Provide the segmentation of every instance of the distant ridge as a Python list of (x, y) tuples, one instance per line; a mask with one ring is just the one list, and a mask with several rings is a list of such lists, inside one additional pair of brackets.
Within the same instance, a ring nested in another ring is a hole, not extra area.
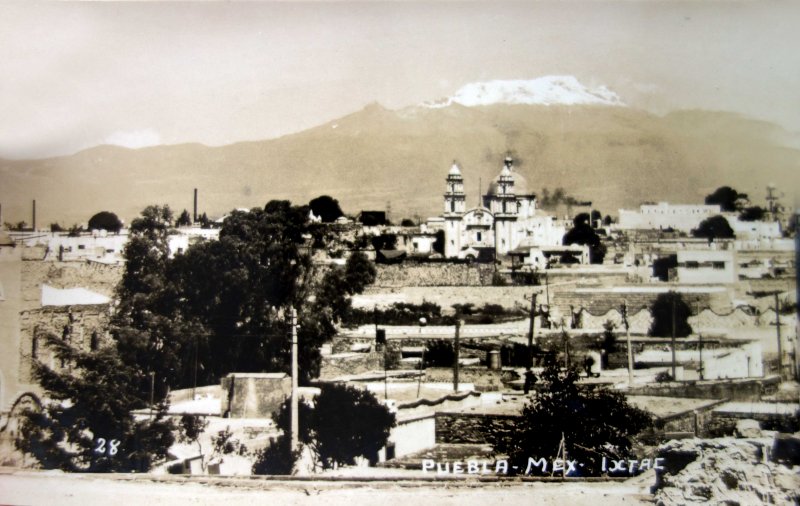
[(444, 179), (455, 158), (463, 171), (468, 206), (477, 205), (480, 179), (485, 184), (499, 173), (503, 158), (510, 153), (532, 192), (562, 187), (580, 200), (591, 200), (596, 209), (614, 216), (619, 208), (636, 206), (643, 201), (699, 202), (719, 185), (730, 185), (760, 201), (767, 183), (773, 182), (788, 190), (800, 187), (800, 142), (775, 125), (730, 113), (706, 111), (679, 111), (661, 117), (635, 108), (592, 104), (496, 104), (472, 107), (455, 102), (446, 108), (412, 107), (394, 111), (375, 105), (308, 130), (271, 140), (242, 142), (218, 147), (187, 144), (130, 149), (113, 146), (100, 146), (68, 156), (37, 160), (0, 160), (0, 200), (3, 222), (30, 221), (32, 200), (36, 198), (38, 226), (57, 222), (64, 226), (85, 222), (101, 209), (115, 212), (128, 224), (147, 204), (166, 203), (178, 212), (192, 209), (193, 188), (199, 189), (199, 211), (218, 217), (235, 208), (261, 206), (275, 198), (304, 203), (324, 193), (337, 198), (348, 214), (364, 209), (383, 209), (391, 202), (392, 221), (441, 214)]

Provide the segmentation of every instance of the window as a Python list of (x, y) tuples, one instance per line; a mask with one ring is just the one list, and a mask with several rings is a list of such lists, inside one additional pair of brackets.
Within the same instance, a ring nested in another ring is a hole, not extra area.
[(718, 270), (724, 270), (725, 268), (725, 263), (720, 261), (713, 261), (712, 264), (713, 269)]
[(483, 241), (482, 240), (482, 234), (481, 232), (477, 232), (476, 235), (476, 240), (479, 242)]
[(688, 261), (685, 263), (685, 267), (688, 269), (698, 269), (699, 267), (699, 262), (695, 261)]
[(83, 250), (85, 249), (85, 245), (81, 244), (77, 246), (79, 250)]

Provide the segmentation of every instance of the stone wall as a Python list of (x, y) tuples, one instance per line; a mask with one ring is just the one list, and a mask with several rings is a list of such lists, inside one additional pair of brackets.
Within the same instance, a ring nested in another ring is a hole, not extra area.
[(480, 286), (491, 283), (491, 274), (494, 270), (494, 265), (477, 264), (435, 263), (421, 264), (404, 263), (404, 264), (387, 265), (377, 264), (377, 276), (374, 285), (380, 287), (429, 286)]
[(71, 288), (80, 287), (100, 293), (109, 297), (113, 297), (115, 288), (121, 279), (124, 267), (107, 265), (95, 263), (77, 262), (25, 261), (22, 267), (22, 285), (23, 309), (35, 308), (41, 306), (41, 284), (47, 284), (56, 288)]
[(383, 353), (369, 352), (371, 353), (342, 353), (334, 355), (323, 356), (321, 362), (320, 379), (333, 379), (341, 376), (352, 375), (373, 371), (379, 371), (383, 370)]
[[(490, 370), (485, 367), (462, 367), (459, 371), (459, 383), (472, 383), (476, 390), (481, 392), (505, 390), (504, 381), (508, 381), (516, 379), (516, 375), (510, 372), (505, 372), (498, 370)], [(427, 383), (453, 383), (453, 368), (426, 368), (424, 380)]]
[(705, 437), (715, 437), (728, 436), (733, 434), (737, 424), (740, 420), (749, 419), (758, 421), (761, 428), (767, 430), (777, 430), (783, 432), (793, 433), (800, 430), (800, 420), (795, 416), (791, 416), (768, 413), (752, 413), (724, 412), (716, 411), (711, 413), (708, 421), (706, 427)]
[(483, 444), (488, 442), (490, 433), (496, 430), (505, 432), (514, 430), (515, 425), (519, 423), (520, 415), (491, 415), (472, 413), (437, 413), (435, 417), (436, 421), (436, 430), (435, 435), (437, 444)]
[(20, 343), (19, 352), (20, 368), (20, 383), (32, 383), (32, 361), (34, 357), (54, 370), (61, 370), (61, 365), (51, 350), (45, 346), (44, 336), (51, 335), (65, 339), (73, 346), (85, 351), (91, 350), (93, 339), (98, 348), (110, 344), (112, 339), (107, 331), (111, 314), (109, 305), (82, 305), (80, 306), (69, 306), (47, 307), (22, 311), (20, 315)]
[[(370, 286), (366, 290), (362, 299), (369, 299), (372, 295), (378, 307), (383, 307), (397, 301), (416, 304), (420, 304), (425, 301), (438, 304), (443, 310), (449, 310), (453, 304), (471, 303), (479, 307), (487, 303), (498, 304), (507, 309), (520, 308), (529, 309), (531, 303), (526, 300), (525, 295), (529, 297), (536, 287), (526, 286), (422, 286), (390, 287)], [(374, 303), (368, 303), (365, 307), (372, 307)]]
[[(580, 308), (596, 316), (601, 316), (613, 310), (619, 310), (625, 302), (631, 314), (636, 314), (644, 308), (650, 308), (661, 292), (656, 290), (650, 291), (618, 291), (609, 289), (586, 291), (578, 290), (557, 292), (552, 299), (552, 305), (556, 307), (564, 314), (569, 314), (571, 305), (576, 311)], [(730, 297), (726, 291), (718, 292), (679, 292), (690, 308), (703, 307), (710, 307), (718, 313), (727, 313), (731, 311)]]
[(638, 386), (628, 391), (632, 395), (643, 395), (665, 397), (678, 397), (702, 399), (726, 399), (734, 401), (759, 401), (762, 396), (772, 394), (776, 391), (780, 381), (778, 376), (759, 379), (749, 379), (722, 381), (692, 381), (648, 384), (643, 386)]

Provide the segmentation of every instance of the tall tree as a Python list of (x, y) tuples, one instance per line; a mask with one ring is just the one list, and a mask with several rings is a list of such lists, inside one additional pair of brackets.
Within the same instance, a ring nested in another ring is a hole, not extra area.
[(137, 375), (137, 371), (120, 360), (114, 346), (108, 346), (92, 352), (84, 352), (70, 346), (68, 342), (54, 335), (47, 335), (44, 343), (53, 349), (56, 357), (70, 366), (63, 370), (54, 370), (39, 362), (34, 362), (34, 377), (45, 391), (49, 400), (42, 411), (30, 411), (26, 413), (17, 444), (22, 451), (32, 455), (43, 468), (85, 472), (111, 472), (148, 471), (154, 462), (165, 458), (167, 450), (173, 442), (172, 424), (163, 418), (163, 406), (157, 407), (156, 418), (136, 421), (131, 413), (132, 409), (142, 406), (131, 379)]
[(589, 213), (579, 213), (573, 220), (573, 228), (568, 231), (564, 236), (562, 241), (564, 245), (570, 245), (575, 244), (584, 245), (588, 245), (590, 249), (590, 262), (595, 264), (602, 263), (605, 256), (606, 250), (605, 246), (603, 245), (599, 236), (589, 223)]
[(343, 215), (343, 213), (337, 200), (327, 195), (323, 195), (313, 199), (309, 203), (310, 208), (314, 215), (320, 217), (322, 222), (327, 223), (331, 223)]
[(90, 218), (88, 222), (88, 226), (89, 230), (105, 230), (114, 233), (118, 233), (122, 227), (123, 224), (116, 214), (106, 211), (98, 212)]
[(111, 322), (112, 334), (117, 342), (122, 362), (131, 365), (136, 364), (136, 374), (131, 377), (132, 384), (136, 385), (139, 396), (144, 402), (150, 398), (163, 399), (170, 387), (175, 386), (181, 373), (182, 358), (185, 354), (187, 337), (190, 333), (200, 331), (191, 321), (187, 321), (180, 313), (181, 290), (166, 274), (170, 262), (168, 238), (172, 215), (168, 206), (149, 206), (131, 223), (129, 239), (123, 252), (126, 261), (125, 270), (116, 291), (119, 303)]
[(720, 215), (707, 218), (700, 223), (696, 229), (692, 230), (693, 237), (706, 238), (710, 241), (717, 239), (734, 238), (735, 234), (727, 219)]
[(179, 227), (184, 226), (189, 226), (192, 222), (191, 217), (188, 210), (184, 209), (176, 220), (175, 225)]
[[(649, 332), (650, 336), (668, 337), (672, 336), (673, 320), (675, 323), (675, 333), (676, 337), (684, 337), (689, 336), (692, 332), (692, 328), (687, 319), (691, 316), (691, 309), (680, 293), (672, 291), (659, 294), (653, 303), (651, 308), (651, 312), (653, 319)], [(673, 308), (674, 310), (674, 321), (673, 318)]]

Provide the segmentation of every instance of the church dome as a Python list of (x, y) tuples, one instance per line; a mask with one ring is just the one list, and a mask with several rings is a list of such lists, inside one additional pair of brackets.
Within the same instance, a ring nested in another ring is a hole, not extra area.
[(450, 169), (448, 173), (449, 176), (460, 176), (462, 175), (460, 170), (457, 164), (454, 162)]
[(506, 157), (504, 161), (504, 165), (499, 174), (490, 182), (486, 196), (494, 196), (498, 194), (499, 182), (501, 178), (510, 178), (513, 180), (514, 186), (513, 190), (515, 195), (524, 195), (528, 194), (528, 187), (527, 180), (518, 172), (513, 169), (513, 161), (510, 157)]

